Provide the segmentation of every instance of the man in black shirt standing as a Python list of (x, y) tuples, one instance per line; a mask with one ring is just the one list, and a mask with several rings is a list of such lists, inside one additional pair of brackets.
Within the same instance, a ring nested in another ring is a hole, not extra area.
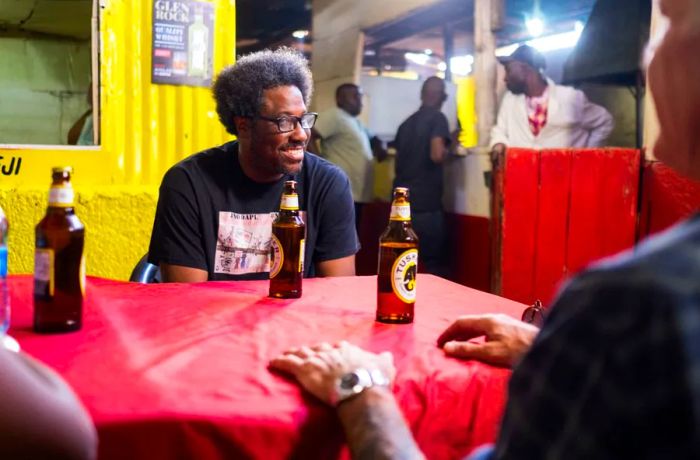
[(412, 216), (412, 224), (420, 239), (420, 256), (427, 272), (445, 276), (444, 250), (445, 232), (444, 215), (442, 205), (443, 181), (443, 169), (442, 164), (447, 155), (447, 151), (450, 141), (450, 136), (447, 118), (440, 110), (447, 97), (443, 80), (437, 77), (430, 77), (423, 84), (421, 94), (422, 105), (419, 110), (402, 123), (397, 133), (395, 144), (397, 150), (395, 186), (409, 187)]
[(279, 208), (283, 185), (286, 180), (297, 180), (300, 206), (306, 225), (304, 276), (354, 276), (354, 258), (359, 246), (355, 232), (353, 203), (347, 176), (336, 166), (304, 150), (317, 115), (306, 111), (312, 92), (311, 74), (304, 56), (290, 49), (266, 50), (240, 58), (236, 64), (222, 71), (213, 88), (220, 120), (229, 133), (237, 136), (238, 140), (196, 154), (174, 165), (166, 174), (162, 182), (149, 251), (149, 262), (160, 266), (163, 280), (174, 282), (196, 282), (209, 280), (266, 279), (269, 275), (269, 254), (272, 222)]

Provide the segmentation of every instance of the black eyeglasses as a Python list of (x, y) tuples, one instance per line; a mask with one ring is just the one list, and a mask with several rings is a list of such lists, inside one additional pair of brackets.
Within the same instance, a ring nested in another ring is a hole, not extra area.
[(311, 129), (315, 124), (318, 114), (314, 112), (307, 112), (300, 117), (292, 116), (287, 116), (287, 115), (276, 118), (271, 118), (259, 115), (254, 118), (260, 119), (276, 123), (280, 133), (290, 132), (296, 129), (297, 123), (299, 123), (303, 129)]

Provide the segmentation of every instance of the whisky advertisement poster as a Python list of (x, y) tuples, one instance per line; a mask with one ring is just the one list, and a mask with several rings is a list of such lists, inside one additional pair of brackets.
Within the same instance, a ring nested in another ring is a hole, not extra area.
[(152, 83), (209, 87), (212, 81), (213, 57), (214, 5), (204, 1), (182, 0), (155, 0), (153, 4), (152, 53)]

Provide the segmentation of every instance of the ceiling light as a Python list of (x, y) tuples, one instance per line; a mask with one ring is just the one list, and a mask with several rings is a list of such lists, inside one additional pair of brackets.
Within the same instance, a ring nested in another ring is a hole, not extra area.
[(297, 30), (292, 33), (292, 35), (293, 37), (301, 40), (302, 39), (306, 38), (309, 34), (309, 31), (307, 30)]
[(426, 65), (430, 58), (428, 55), (421, 53), (414, 53), (408, 52), (404, 55), (407, 60), (420, 65)]
[(465, 55), (463, 56), (455, 56), (450, 59), (450, 66), (451, 70), (454, 75), (465, 76), (469, 75), (473, 71), (474, 57), (471, 55)]
[(527, 19), (525, 24), (529, 34), (534, 37), (537, 37), (543, 34), (545, 28), (545, 24), (543, 18), (538, 16), (535, 16)]
[(522, 44), (526, 44), (533, 47), (541, 52), (546, 52), (575, 47), (581, 35), (582, 29), (576, 26), (572, 31), (535, 38), (524, 43), (520, 43), (516, 43), (496, 49), (495, 56), (508, 56)]
[(575, 47), (580, 37), (581, 33), (582, 32), (574, 30), (574, 31), (541, 37), (529, 41), (526, 43), (541, 52), (546, 52)]

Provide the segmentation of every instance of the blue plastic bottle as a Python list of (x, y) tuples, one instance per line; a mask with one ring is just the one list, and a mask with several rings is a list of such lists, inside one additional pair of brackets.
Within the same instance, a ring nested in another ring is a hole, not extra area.
[(7, 283), (7, 262), (8, 256), (7, 241), (7, 237), (9, 225), (1, 207), (0, 210), (0, 336), (4, 336), (10, 325), (10, 308), (9, 291)]

